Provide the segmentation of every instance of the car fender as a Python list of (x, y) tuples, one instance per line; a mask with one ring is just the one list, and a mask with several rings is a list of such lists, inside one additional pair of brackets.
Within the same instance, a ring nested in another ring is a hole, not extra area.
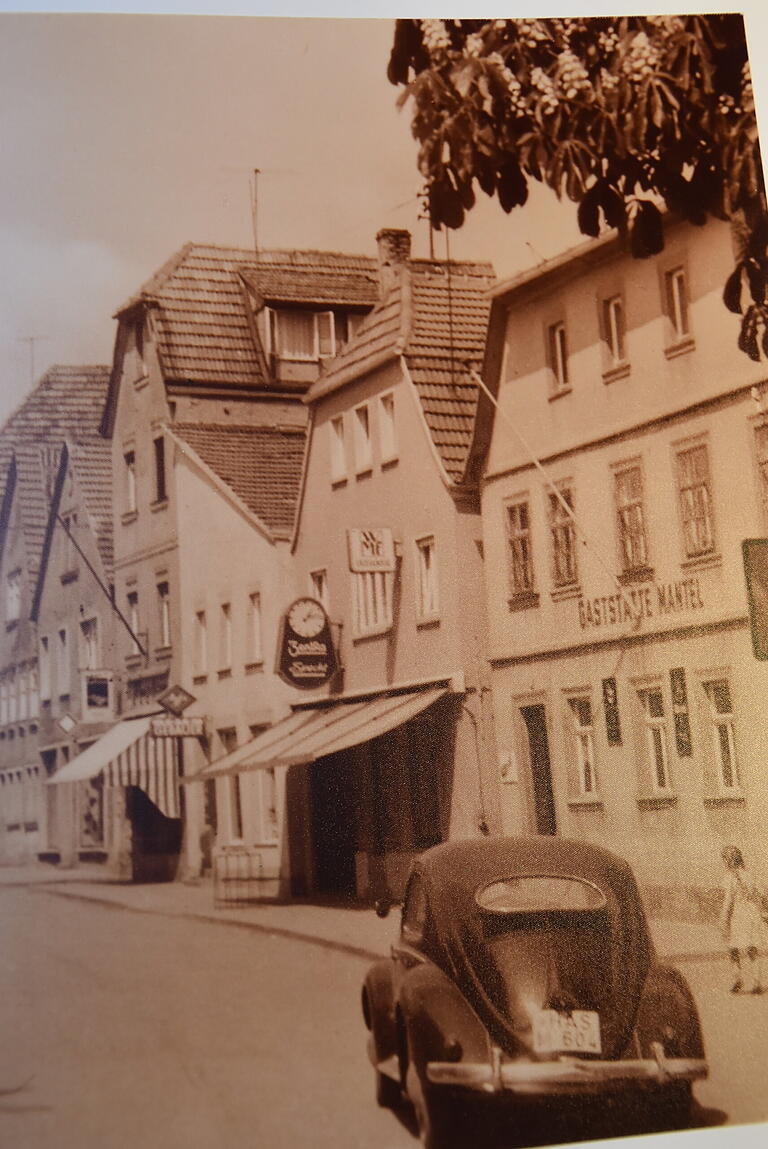
[(422, 1076), (429, 1061), (488, 1060), (490, 1053), (486, 1029), (454, 982), (441, 970), (429, 962), (408, 971), (401, 985), (397, 1007), (401, 1027), (400, 1040), (401, 1067), (404, 1054), (413, 1063), (418, 1073)]
[(668, 1056), (691, 1058), (704, 1058), (704, 1045), (698, 1012), (692, 993), (684, 976), (674, 967), (654, 964), (649, 971), (642, 993), (635, 1024), (635, 1036), (643, 1056), (651, 1056), (653, 1043), (661, 1043)]
[(362, 991), (362, 1007), (365, 1023), (371, 1035), (369, 1049), (374, 1064), (384, 1061), (396, 1053), (397, 1041), (395, 1018), (392, 962), (388, 959), (383, 959), (372, 965), (366, 976)]

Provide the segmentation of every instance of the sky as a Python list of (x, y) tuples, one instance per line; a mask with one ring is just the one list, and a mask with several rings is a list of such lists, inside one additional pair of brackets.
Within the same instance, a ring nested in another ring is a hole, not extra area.
[[(251, 171), (259, 167), (257, 226), (260, 246), (337, 250), (374, 254), (376, 231), (393, 226), (411, 229), (415, 255), (428, 254), (428, 227), (418, 216), (420, 181), (407, 109), (397, 109), (399, 91), (385, 79), (393, 19), (264, 18), (221, 16), (8, 13), (6, 0), (0, 1), (0, 419), (5, 418), (49, 365), (111, 362), (117, 308), (186, 241), (252, 247)], [(482, 195), (464, 227), (450, 236), (451, 257), (491, 260), (501, 279), (579, 242), (573, 205), (559, 206), (548, 191), (537, 189), (525, 209), (508, 215)], [(445, 256), (444, 233), (436, 239), (436, 255)]]

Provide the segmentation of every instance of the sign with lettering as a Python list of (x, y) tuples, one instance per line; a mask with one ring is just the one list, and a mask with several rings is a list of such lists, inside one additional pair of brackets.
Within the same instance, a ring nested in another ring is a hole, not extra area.
[(634, 624), (643, 619), (665, 618), (705, 609), (700, 582), (696, 576), (669, 582), (654, 582), (634, 587), (625, 591), (593, 598), (579, 597), (577, 604), (579, 623), (582, 630), (594, 630), (630, 622)]
[(396, 570), (396, 559), (393, 535), (390, 528), (349, 528), (348, 533), (349, 568), (353, 573), (381, 572), (390, 573)]
[(313, 598), (299, 598), (289, 607), (281, 620), (277, 650), (276, 673), (288, 684), (303, 689), (311, 689), (324, 685), (337, 672), (338, 664), (327, 613), (321, 603)]
[(205, 720), (203, 716), (155, 717), (150, 720), (150, 733), (157, 738), (186, 737), (195, 737), (200, 738), (205, 736)]

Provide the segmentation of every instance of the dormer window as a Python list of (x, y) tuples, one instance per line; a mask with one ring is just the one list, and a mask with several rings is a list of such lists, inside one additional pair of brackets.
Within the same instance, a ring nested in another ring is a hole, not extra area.
[(268, 341), (270, 353), (280, 359), (302, 361), (315, 361), (335, 356), (337, 343), (334, 311), (311, 311), (299, 309), (269, 309), (268, 314)]

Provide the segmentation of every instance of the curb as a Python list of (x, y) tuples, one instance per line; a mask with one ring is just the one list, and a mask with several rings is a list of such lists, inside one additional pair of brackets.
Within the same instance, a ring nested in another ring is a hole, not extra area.
[(266, 935), (299, 941), (367, 961), (375, 961), (384, 956), (381, 952), (282, 927), (218, 917), (192, 911), (178, 911), (132, 906), (106, 898), (57, 889), (55, 885), (40, 883), (30, 887), (35, 890), (55, 896), (97, 905), (109, 909), (145, 915), (159, 915), (171, 919), (203, 922), (220, 926), (233, 927)]

